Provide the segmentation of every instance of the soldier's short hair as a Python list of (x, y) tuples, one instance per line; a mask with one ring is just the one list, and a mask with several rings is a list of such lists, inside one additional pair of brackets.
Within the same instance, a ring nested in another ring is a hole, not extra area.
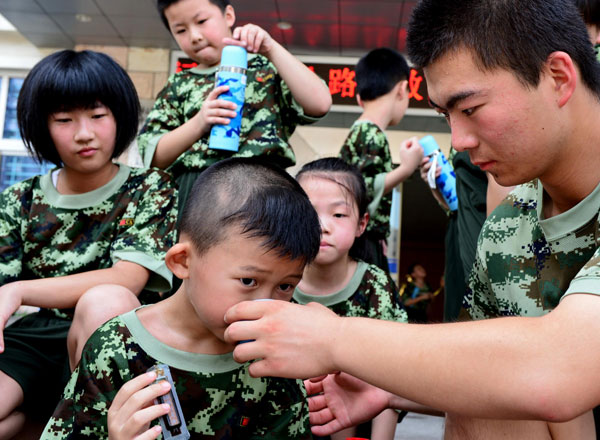
[(518, 80), (527, 87), (535, 87), (539, 84), (542, 68), (551, 52), (562, 51), (570, 55), (578, 67), (584, 84), (600, 98), (600, 69), (584, 23), (572, 0), (421, 0), (413, 10), (408, 29), (407, 46), (410, 61), (418, 67), (426, 67), (444, 55), (460, 49), (472, 51), (474, 62), (483, 70), (503, 69), (513, 72)]
[(63, 50), (47, 56), (36, 64), (24, 80), (18, 99), (17, 108), (18, 125), (23, 142), (32, 155), (40, 161), (45, 160), (61, 166), (62, 161), (50, 135), (48, 124), (49, 116), (59, 111), (68, 111), (78, 109), (90, 109), (102, 104), (110, 109), (115, 119), (117, 128), (113, 158), (122, 154), (136, 136), (139, 122), (140, 105), (136, 89), (126, 71), (107, 55), (92, 51), (83, 51)]
[[(296, 175), (296, 180), (301, 182), (303, 178), (313, 176), (334, 182), (342, 188), (346, 195), (350, 197), (357, 206), (359, 219), (361, 219), (367, 211), (370, 202), (363, 176), (358, 168), (337, 157), (326, 157), (305, 164)], [(349, 252), (350, 256), (355, 259), (365, 260), (369, 257), (366, 245), (366, 238), (364, 233), (362, 236), (356, 238)]]
[(400, 81), (407, 80), (410, 74), (410, 69), (404, 57), (395, 50), (387, 48), (377, 48), (372, 50), (362, 57), (357, 64), (356, 69), (356, 73), (357, 93), (363, 101), (372, 101), (390, 92)]
[[(177, 3), (182, 0), (157, 0), (156, 5), (161, 19), (163, 23), (170, 32), (170, 27), (167, 19), (164, 12), (166, 8), (173, 4)], [(229, 0), (207, 0), (211, 3), (219, 7), (223, 13), (225, 11), (226, 7), (231, 4)]]
[(236, 230), (241, 230), (242, 234), (250, 238), (256, 237), (263, 239), (262, 246), (268, 251), (274, 250), (279, 256), (303, 260), (306, 264), (314, 260), (319, 250), (321, 232), (318, 217), (303, 189), (287, 172), (258, 158), (229, 158), (216, 163), (202, 172), (195, 182), (183, 210), (179, 231), (191, 240), (200, 256), (221, 242)]

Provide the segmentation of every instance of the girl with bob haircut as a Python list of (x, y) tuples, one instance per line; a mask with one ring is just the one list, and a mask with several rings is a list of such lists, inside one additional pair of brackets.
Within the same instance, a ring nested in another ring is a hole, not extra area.
[[(158, 300), (158, 293), (170, 289), (172, 276), (164, 264), (164, 256), (175, 239), (176, 192), (168, 175), (158, 170), (133, 169), (112, 160), (125, 151), (136, 135), (140, 105), (134, 86), (126, 72), (107, 55), (90, 51), (63, 50), (42, 59), (26, 77), (19, 95), (17, 113), (21, 136), (27, 148), (38, 161), (49, 161), (57, 166), (47, 174), (33, 177), (8, 188), (0, 194), (0, 365), (0, 388), (4, 397), (0, 400), (0, 439), (17, 436), (25, 422), (25, 413), (46, 421), (59, 400), (70, 371), (77, 364), (83, 345), (91, 333), (106, 320), (146, 302)], [(23, 305), (41, 308), (38, 312), (27, 315), (7, 326), (7, 320)]]

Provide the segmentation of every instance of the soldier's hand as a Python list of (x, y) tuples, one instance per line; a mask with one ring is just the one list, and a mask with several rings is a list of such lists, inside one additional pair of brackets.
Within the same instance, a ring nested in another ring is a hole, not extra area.
[(169, 412), (169, 404), (154, 404), (155, 399), (169, 391), (171, 385), (166, 381), (161, 381), (157, 384), (151, 384), (157, 377), (155, 372), (149, 372), (126, 382), (116, 395), (108, 411), (108, 431), (110, 440), (143, 440), (156, 439), (162, 431), (160, 424), (150, 428), (150, 422)]

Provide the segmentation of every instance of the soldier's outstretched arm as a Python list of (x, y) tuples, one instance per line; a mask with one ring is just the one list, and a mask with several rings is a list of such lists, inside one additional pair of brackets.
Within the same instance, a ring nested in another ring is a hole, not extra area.
[(358, 318), (340, 318), (321, 305), (302, 306), (279, 301), (239, 303), (228, 311), (224, 319), (231, 324), (225, 333), (228, 341), (255, 340), (235, 347), (234, 358), (240, 362), (257, 359), (250, 367), (251, 374), (258, 376), (277, 376), (301, 378), (315, 377), (336, 371), (343, 371), (395, 394), (442, 411), (480, 418), (537, 419), (559, 422), (569, 420), (600, 404), (600, 319), (600, 296), (573, 293), (566, 297), (555, 310), (545, 316), (533, 318), (511, 317), (472, 322), (429, 325), (413, 325)]

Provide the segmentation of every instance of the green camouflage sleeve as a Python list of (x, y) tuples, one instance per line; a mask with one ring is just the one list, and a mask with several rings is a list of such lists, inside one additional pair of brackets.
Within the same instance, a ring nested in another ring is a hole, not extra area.
[(284, 439), (289, 440), (308, 440), (313, 438), (311, 433), (309, 419), (308, 407), (306, 391), (301, 380), (296, 380), (276, 378), (269, 378), (268, 392), (265, 398), (271, 409), (269, 413), (260, 415), (260, 425), (253, 434), (252, 439), (257, 440), (261, 439), (272, 440)]
[(183, 104), (183, 100), (178, 95), (177, 81), (175, 75), (171, 75), (167, 83), (158, 95), (152, 109), (148, 115), (140, 133), (137, 139), (138, 150), (142, 158), (145, 167), (150, 167), (159, 139), (165, 134), (177, 128), (186, 122), (185, 114), (182, 108)]
[(368, 318), (400, 322), (408, 322), (407, 314), (400, 299), (399, 294), (394, 282), (390, 276), (381, 269), (375, 265), (370, 265), (365, 275), (368, 290), (372, 292), (369, 296), (370, 298), (370, 306), (368, 312)]
[(71, 376), (70, 380), (64, 390), (62, 399), (51, 418), (48, 422), (41, 437), (42, 440), (49, 440), (104, 439), (108, 438), (107, 419), (108, 410), (117, 392), (123, 384), (133, 378), (129, 370), (125, 345), (118, 332), (119, 323), (118, 319), (113, 319), (102, 326), (91, 336), (84, 348), (81, 361)]
[(170, 289), (172, 275), (164, 263), (164, 257), (169, 248), (175, 243), (177, 210), (177, 194), (169, 174), (156, 170), (146, 170), (132, 169), (132, 173), (142, 173), (143, 179), (140, 183), (139, 190), (142, 195), (138, 203), (130, 203), (121, 222), (130, 222), (129, 227), (121, 229), (112, 244), (111, 251), (112, 260), (124, 260), (136, 262), (147, 268), (152, 273), (145, 289), (156, 291), (166, 291)]
[(30, 181), (26, 181), (9, 187), (0, 194), (0, 205), (2, 208), (0, 211), (0, 286), (15, 281), (19, 280), (22, 272), (23, 244), (21, 237), (21, 220), (24, 216), (25, 205), (31, 200)]
[(387, 139), (384, 133), (375, 124), (367, 122), (354, 124), (340, 151), (339, 157), (348, 163), (357, 167), (363, 175), (369, 194), (369, 198), (373, 200), (375, 189), (375, 177), (380, 174), (392, 171), (392, 162)]
[(600, 246), (594, 253), (593, 257), (584, 265), (571, 282), (564, 296), (575, 293), (586, 293), (600, 295)]

